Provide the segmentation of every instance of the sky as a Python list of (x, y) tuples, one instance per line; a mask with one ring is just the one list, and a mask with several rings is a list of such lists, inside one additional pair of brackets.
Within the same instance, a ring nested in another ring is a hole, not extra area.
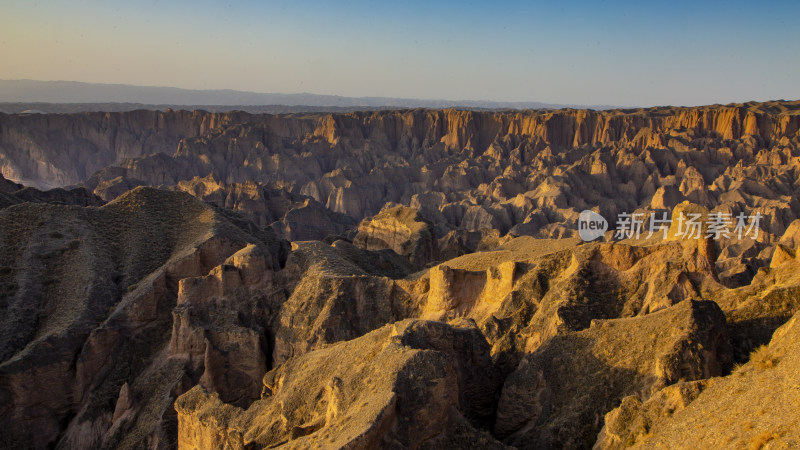
[(62, 80), (204, 89), (232, 89), (248, 91), (461, 100), (532, 101), (567, 104), (632, 106), (691, 105), (800, 98), (800, 1), (548, 1), (466, 2), (444, 1), (226, 1), (24, 1), (0, 0), (0, 79)]

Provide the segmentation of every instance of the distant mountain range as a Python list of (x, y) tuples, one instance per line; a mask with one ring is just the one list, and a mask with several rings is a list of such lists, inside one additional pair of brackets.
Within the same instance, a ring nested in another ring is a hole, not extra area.
[[(278, 105), (290, 107), (309, 107), (313, 110), (343, 110), (397, 108), (438, 108), (459, 107), (471, 109), (558, 109), (567, 107), (601, 109), (612, 109), (610, 105), (575, 105), (534, 102), (507, 102), (472, 100), (434, 100), (381, 97), (349, 97), (303, 93), (290, 94), (249, 92), (233, 90), (196, 90), (168, 87), (139, 86), (118, 84), (106, 84), (69, 81), (40, 81), (24, 80), (0, 80), (0, 103), (37, 104), (92, 104), (91, 110), (97, 110), (101, 104), (130, 104), (124, 107), (107, 105), (105, 109), (115, 110), (144, 109), (161, 109), (174, 106), (204, 106), (209, 110), (234, 109), (253, 110), (255, 106)], [(64, 111), (53, 111), (41, 105), (32, 109), (40, 109), (45, 112), (64, 112), (80, 110), (85, 108), (68, 108)], [(21, 112), (7, 104), (0, 111), (9, 112)], [(290, 109), (283, 111), (263, 110), (251, 112), (302, 112)]]

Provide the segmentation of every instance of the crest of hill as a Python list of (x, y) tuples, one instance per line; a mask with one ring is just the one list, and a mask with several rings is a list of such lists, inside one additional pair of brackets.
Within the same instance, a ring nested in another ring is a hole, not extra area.
[[(102, 218), (117, 235), (126, 254), (157, 255), (169, 258), (175, 253), (165, 253), (171, 249), (184, 249), (213, 237), (241, 241), (251, 240), (253, 235), (275, 247), (283, 246), (273, 233), (252, 226), (228, 211), (214, 207), (183, 192), (175, 192), (140, 186), (100, 208)], [(285, 248), (275, 256), (274, 267), (280, 267), (288, 249)], [(154, 233), (158, 235), (158, 239), (153, 238)], [(163, 257), (156, 260), (163, 261)]]
[(44, 203), (48, 203), (83, 206), (100, 206), (104, 204), (103, 200), (86, 189), (81, 187), (69, 189), (57, 188), (44, 191), (22, 185), (6, 179), (0, 174), (0, 209), (16, 204), (25, 202)]
[[(29, 309), (40, 300), (48, 305), (38, 327), (19, 333), (17, 337), (0, 340), (19, 350), (13, 343), (21, 340), (33, 330), (37, 336), (47, 335), (48, 324), (61, 324), (52, 330), (66, 327), (85, 312), (84, 308), (92, 309), (95, 295), (117, 297), (113, 292), (132, 286), (170, 261), (184, 257), (205, 242), (213, 239), (234, 242), (260, 242), (273, 250), (273, 267), (280, 267), (288, 250), (272, 233), (258, 230), (255, 236), (230, 222), (223, 213), (187, 194), (140, 187), (99, 208), (84, 208), (75, 206), (28, 203), (16, 204), (0, 211), (0, 237), (3, 262), (8, 263), (26, 261), (27, 271), (17, 270), (5, 266), (1, 277), (5, 286), (17, 286), (12, 290), (6, 287), (0, 304), (6, 311), (4, 334), (23, 326), (28, 320), (14, 321), (36, 312)], [(94, 279), (99, 279), (103, 282), (96, 285), (101, 292), (85, 292), (82, 286)]]

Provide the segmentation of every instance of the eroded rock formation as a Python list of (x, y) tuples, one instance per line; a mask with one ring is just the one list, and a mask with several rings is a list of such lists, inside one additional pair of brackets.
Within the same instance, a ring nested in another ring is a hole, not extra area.
[(720, 442), (729, 447), (770, 448), (792, 448), (800, 442), (796, 432), (800, 419), (794, 409), (800, 399), (797, 387), (800, 373), (798, 350), (800, 343), (800, 316), (796, 315), (776, 331), (770, 343), (754, 352), (749, 362), (738, 368), (729, 376), (690, 383), (682, 383), (665, 388), (646, 401), (634, 396), (626, 397), (619, 406), (605, 416), (605, 426), (595, 448), (651, 448), (658, 447), (689, 448), (696, 442)]
[(363, 221), (359, 226), (358, 231), (353, 241), (354, 245), (369, 250), (378, 250), (389, 249), (400, 255), (407, 257), (411, 263), (418, 267), (424, 267), (429, 264), (440, 259), (437, 236), (432, 223), (421, 216), (417, 210), (407, 207), (397, 206), (385, 210), (368, 220)]
[(724, 315), (715, 303), (687, 300), (665, 310), (641, 317), (594, 322), (589, 329), (554, 337), (533, 353), (524, 358), (516, 371), (507, 377), (498, 406), (495, 434), (517, 448), (577, 448), (594, 441), (599, 430), (597, 418), (627, 395), (636, 394), (645, 399), (661, 387), (681, 381), (691, 381), (722, 375), (731, 366), (733, 359), (732, 350), (728, 341)]
[(179, 279), (202, 275), (248, 244), (258, 246), (269, 257), (265, 269), (279, 269), (285, 259), (286, 247), (267, 231), (241, 229), (226, 219), (226, 215), (187, 195), (141, 187), (100, 208), (23, 203), (0, 210), (0, 239), (2, 243), (2, 324), (0, 338), (0, 393), (6, 406), (0, 414), (5, 442), (26, 443), (34, 448), (58, 445), (73, 448), (132, 446), (141, 438), (154, 447), (168, 445), (175, 433), (174, 426), (170, 426), (173, 389), (181, 377), (183, 366), (166, 358), (172, 325), (171, 310), (176, 306)]
[[(800, 115), (797, 102), (638, 110), (489, 112), (416, 110), (274, 116), (173, 111), (0, 117), (0, 300), (0, 446), (29, 448), (303, 448), (315, 446), (341, 448), (553, 448), (718, 445), (722, 435), (731, 446), (795, 445), (800, 439), (793, 409), (796, 367), (792, 365), (800, 300), (800, 206), (797, 202)], [(761, 214), (758, 236), (710, 236), (707, 222), (690, 239), (675, 218), (694, 214), (705, 222), (716, 215)], [(620, 239), (616, 215), (623, 212), (672, 218), (666, 229)], [(584, 208), (607, 217), (610, 231), (589, 244), (577, 238), (576, 219)]]
[(243, 409), (224, 404), (217, 397), (198, 387), (180, 397), (176, 404), (179, 417), (179, 448), (269, 448), (277, 445), (296, 448), (320, 446), (334, 448), (503, 448), (487, 433), (477, 431), (472, 424), (484, 422), (491, 417), (499, 379), (494, 377), (488, 346), (476, 328), (456, 328), (439, 322), (401, 321), (381, 328), (356, 339), (311, 352), (293, 359), (264, 375), (261, 399)]
[[(573, 235), (578, 212), (594, 208), (613, 222), (618, 213), (668, 211), (685, 199), (713, 211), (763, 213), (765, 230), (775, 239), (798, 214), (796, 173), (800, 116), (797, 102), (773, 102), (709, 107), (598, 111), (565, 110), (553, 111), (497, 112), (417, 110), (282, 116), (172, 111), (61, 115), (0, 115), (0, 163), (7, 178), (40, 186), (61, 186), (80, 183), (108, 200), (137, 185), (174, 186), (210, 176), (224, 184), (216, 196), (248, 214), (260, 215), (264, 208), (256, 188), (242, 186), (251, 183), (313, 199), (330, 210), (359, 221), (377, 214), (388, 202), (414, 207), (435, 224), (438, 237), (454, 229), (496, 229), (502, 234), (560, 237)], [(68, 146), (69, 152), (51, 150)]]

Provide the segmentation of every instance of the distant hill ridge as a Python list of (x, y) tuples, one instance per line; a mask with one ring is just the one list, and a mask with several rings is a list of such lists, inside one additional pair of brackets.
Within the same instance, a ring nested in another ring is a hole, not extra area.
[[(0, 80), (0, 103), (130, 103), (144, 105), (181, 105), (246, 106), (271, 105), (372, 109), (382, 107), (405, 108), (438, 108), (457, 107), (491, 109), (555, 109), (567, 107), (602, 109), (610, 109), (609, 105), (573, 105), (536, 102), (508, 102), (473, 100), (434, 100), (382, 97), (350, 97), (304, 93), (289, 94), (248, 92), (227, 89), (219, 90), (197, 90), (168, 87), (142, 86), (115, 84), (88, 83), (72, 81), (40, 81), (23, 79), (19, 80)], [(18, 112), (22, 110), (5, 112)]]

